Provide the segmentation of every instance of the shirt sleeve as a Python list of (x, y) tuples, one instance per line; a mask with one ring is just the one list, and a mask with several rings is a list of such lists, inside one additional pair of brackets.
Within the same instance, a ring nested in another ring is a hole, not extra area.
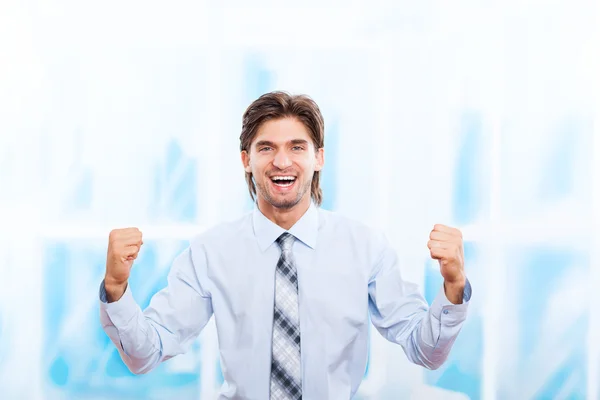
[(211, 298), (201, 284), (206, 278), (206, 260), (203, 254), (192, 256), (192, 249), (188, 248), (175, 258), (168, 276), (168, 286), (153, 296), (148, 307), (143, 312), (132, 296), (132, 290), (128, 284), (124, 294), (117, 302), (106, 303), (106, 292), (102, 281), (100, 288), (100, 318), (103, 329), (117, 348), (123, 361), (134, 374), (147, 373), (162, 362), (187, 351), (211, 317), (213, 312)]
[(430, 369), (437, 369), (445, 362), (454, 342), (460, 331), (465, 320), (471, 296), (471, 286), (468, 279), (464, 290), (462, 304), (452, 304), (446, 297), (442, 286), (430, 308), (420, 292), (418, 286), (402, 279), (395, 251), (386, 243), (385, 248), (375, 269), (375, 274), (371, 278), (369, 285), (369, 307), (372, 323), (383, 336), (390, 341), (400, 344), (410, 361)]

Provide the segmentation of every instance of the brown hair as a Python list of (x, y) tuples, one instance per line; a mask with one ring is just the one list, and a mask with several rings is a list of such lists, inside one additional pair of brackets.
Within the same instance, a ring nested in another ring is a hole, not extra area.
[[(260, 126), (267, 121), (289, 117), (293, 117), (302, 122), (309, 132), (316, 150), (324, 146), (324, 120), (317, 104), (308, 95), (292, 95), (280, 90), (264, 94), (248, 106), (243, 116), (242, 129), (240, 137), (240, 151), (250, 152), (250, 146), (257, 133)], [(322, 191), (320, 187), (320, 171), (314, 171), (311, 187), (311, 197), (316, 205), (320, 206), (322, 202)], [(252, 200), (255, 200), (256, 188), (251, 173), (246, 172), (245, 177)]]

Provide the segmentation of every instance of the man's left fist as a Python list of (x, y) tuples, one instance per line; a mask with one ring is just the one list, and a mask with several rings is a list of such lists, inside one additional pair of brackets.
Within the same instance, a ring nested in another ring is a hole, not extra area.
[(432, 258), (438, 260), (440, 265), (440, 271), (446, 283), (451, 285), (464, 286), (466, 280), (466, 276), (464, 272), (464, 258), (462, 234), (458, 229), (439, 224), (436, 224), (430, 234), (430, 239), (428, 242), (428, 246)]

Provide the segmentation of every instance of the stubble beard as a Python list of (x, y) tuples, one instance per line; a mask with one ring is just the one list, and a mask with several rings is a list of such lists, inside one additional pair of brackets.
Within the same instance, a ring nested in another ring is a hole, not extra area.
[(302, 199), (307, 192), (311, 190), (312, 178), (302, 186), (297, 192), (297, 196), (292, 199), (283, 199), (279, 200), (273, 197), (267, 188), (263, 185), (255, 181), (257, 188), (258, 194), (264, 198), (271, 205), (276, 208), (283, 209), (290, 209), (297, 205)]

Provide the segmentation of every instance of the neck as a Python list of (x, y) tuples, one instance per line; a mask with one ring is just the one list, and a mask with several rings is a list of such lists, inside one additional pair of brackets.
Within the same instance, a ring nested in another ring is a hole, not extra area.
[(310, 194), (308, 194), (296, 205), (290, 208), (279, 208), (272, 205), (259, 196), (257, 200), (258, 207), (262, 214), (274, 223), (286, 230), (288, 230), (304, 215), (310, 206), (311, 202)]

